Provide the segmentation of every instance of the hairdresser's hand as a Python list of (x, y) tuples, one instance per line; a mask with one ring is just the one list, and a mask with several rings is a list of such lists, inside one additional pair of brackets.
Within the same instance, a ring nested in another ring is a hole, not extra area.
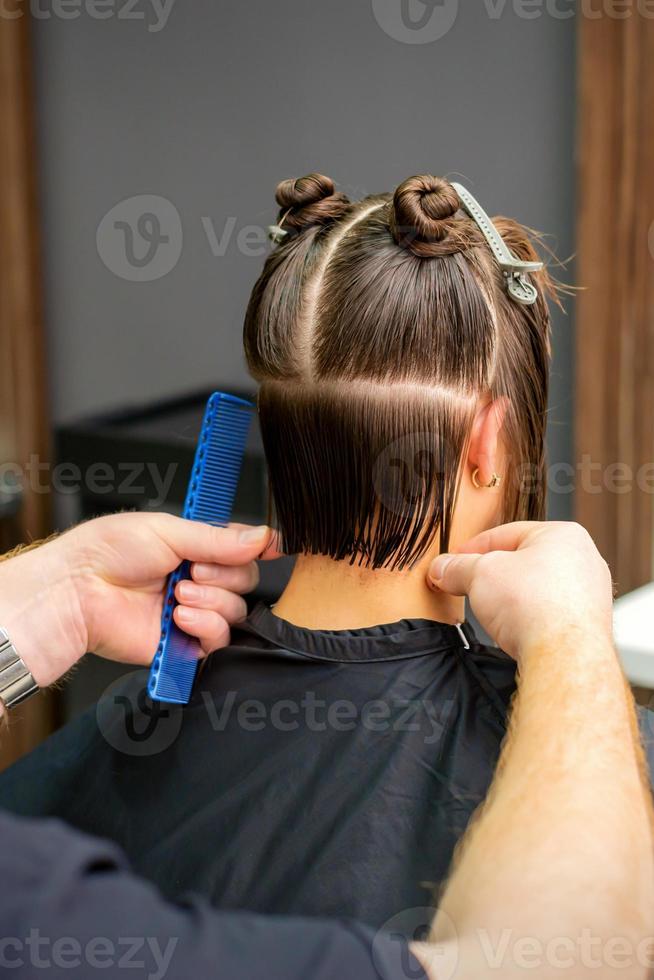
[(163, 514), (130, 513), (104, 517), (79, 526), (62, 536), (0, 564), (0, 626), (5, 626), (40, 687), (59, 679), (87, 650), (125, 663), (150, 664), (159, 639), (163, 596), (167, 576), (184, 558), (192, 562), (193, 582), (178, 585), (175, 620), (182, 629), (200, 639), (205, 654), (229, 642), (230, 626), (246, 617), (246, 605), (242, 595), (254, 588), (258, 580), (256, 557), (277, 557), (273, 532), (268, 528), (237, 526), (220, 529)]
[(518, 660), (528, 652), (539, 648), (544, 639), (555, 640), (558, 635), (600, 637), (611, 641), (612, 621), (612, 584), (609, 570), (588, 533), (579, 524), (562, 522), (517, 522), (484, 532), (457, 549), (457, 554), (438, 556), (429, 569), (430, 586), (454, 595), (467, 595), (477, 619), (485, 630), (502, 649)]

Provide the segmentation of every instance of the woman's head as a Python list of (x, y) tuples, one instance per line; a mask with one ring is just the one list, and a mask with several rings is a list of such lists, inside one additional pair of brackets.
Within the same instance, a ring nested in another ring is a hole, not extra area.
[[(260, 384), (259, 413), (276, 516), (287, 552), (322, 554), (378, 567), (400, 568), (415, 563), (437, 545), (441, 551), (448, 547), (456, 501), (462, 487), (480, 511), (481, 523), (542, 517), (544, 502), (544, 434), (548, 383), (549, 317), (545, 295), (552, 285), (544, 270), (531, 276), (539, 294), (533, 306), (520, 306), (508, 296), (502, 272), (476, 223), (461, 211), (458, 193), (447, 180), (430, 176), (409, 177), (392, 195), (379, 195), (351, 204), (326, 176), (315, 174), (281, 183), (277, 190), (278, 222), (286, 233), (268, 259), (251, 297), (243, 330), (249, 370)], [(498, 218), (494, 223), (511, 251), (522, 260), (538, 259), (527, 230), (512, 219)], [(475, 468), (485, 483), (495, 469), (503, 478), (500, 490), (470, 492)]]

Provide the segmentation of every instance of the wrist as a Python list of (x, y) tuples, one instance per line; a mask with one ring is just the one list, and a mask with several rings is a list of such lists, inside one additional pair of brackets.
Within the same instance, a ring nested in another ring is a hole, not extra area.
[(68, 671), (86, 650), (86, 635), (79, 592), (74, 569), (74, 550), (61, 545), (61, 539), (56, 539), (36, 549), (18, 555), (0, 565), (0, 624), (7, 632), (17, 652), (40, 687), (48, 686)]
[(544, 662), (551, 662), (553, 658), (561, 655), (571, 666), (588, 662), (612, 661), (617, 663), (617, 656), (610, 630), (599, 626), (591, 626), (573, 621), (556, 625), (551, 624), (538, 626), (534, 623), (520, 635), (514, 654), (522, 672)]

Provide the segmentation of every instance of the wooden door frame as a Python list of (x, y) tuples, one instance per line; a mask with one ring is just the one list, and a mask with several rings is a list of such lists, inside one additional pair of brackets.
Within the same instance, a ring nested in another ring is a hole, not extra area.
[(654, 481), (654, 218), (654, 21), (634, 11), (629, 18), (578, 16), (578, 86), (577, 281), (582, 290), (577, 299), (576, 334), (576, 461), (580, 469), (576, 497), (576, 519), (588, 528), (610, 566), (619, 593), (626, 592), (652, 579)]
[[(0, 17), (0, 124), (3, 131), (0, 191), (0, 465), (10, 464), (25, 473), (32, 454), (38, 454), (42, 461), (50, 460), (42, 308), (36, 163), (30, 34), (30, 18), (24, 11), (17, 18)], [(55, 699), (49, 691), (12, 711), (9, 733), (3, 731), (0, 743), (0, 768), (35, 746), (51, 731), (55, 720)], [(43, 538), (50, 530), (50, 495), (36, 492), (27, 482), (22, 505), (15, 518), (0, 523), (0, 553), (18, 543)]]

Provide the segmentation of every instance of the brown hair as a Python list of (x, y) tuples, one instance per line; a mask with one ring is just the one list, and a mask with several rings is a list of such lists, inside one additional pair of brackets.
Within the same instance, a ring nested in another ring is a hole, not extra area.
[[(245, 318), (244, 343), (249, 369), (260, 385), (259, 416), (269, 471), (271, 498), (287, 553), (316, 553), (377, 567), (401, 568), (422, 558), (439, 533), (441, 551), (447, 548), (462, 465), (480, 394), (509, 399), (503, 430), (512, 472), (504, 482), (503, 520), (538, 519), (543, 515), (545, 488), (544, 434), (547, 398), (550, 319), (544, 295), (553, 288), (546, 271), (531, 276), (539, 295), (533, 306), (519, 306), (508, 297), (502, 272), (475, 223), (461, 211), (458, 193), (446, 179), (420, 175), (404, 181), (394, 192), (351, 203), (326, 176), (314, 174), (278, 185), (279, 222), (287, 234), (270, 256), (253, 290)], [(494, 219), (509, 248), (522, 260), (539, 259), (527, 229), (509, 218)]]

